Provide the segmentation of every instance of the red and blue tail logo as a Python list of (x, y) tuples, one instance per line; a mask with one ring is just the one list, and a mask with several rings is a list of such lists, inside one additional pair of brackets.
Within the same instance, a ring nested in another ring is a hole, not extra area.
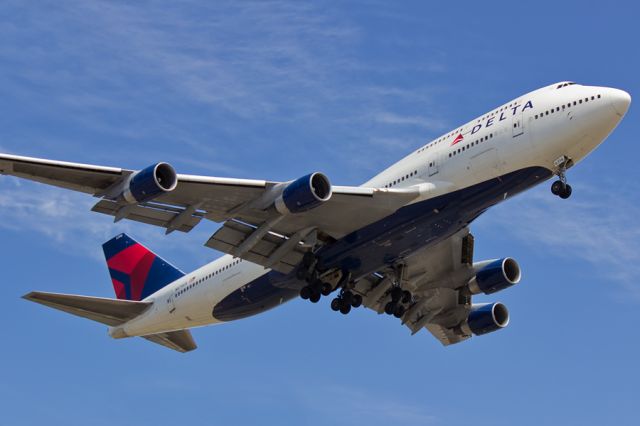
[(158, 256), (148, 249), (125, 234), (121, 234), (103, 244), (103, 249), (116, 295), (118, 299), (140, 301), (184, 275), (184, 273)]

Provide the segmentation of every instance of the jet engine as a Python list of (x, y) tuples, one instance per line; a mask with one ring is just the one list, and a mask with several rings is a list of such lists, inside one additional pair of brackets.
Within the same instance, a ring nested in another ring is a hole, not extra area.
[(509, 312), (505, 305), (501, 303), (486, 303), (484, 304), (473, 304), (470, 311), (467, 322), (469, 328), (474, 335), (481, 335), (499, 330), (507, 326), (509, 322)]
[(332, 194), (332, 187), (328, 178), (323, 173), (316, 172), (307, 175), (288, 183), (277, 197), (274, 204), (277, 211), (282, 214), (295, 213), (299, 213), (307, 211), (317, 207), (323, 203), (329, 200)]
[(162, 162), (150, 166), (131, 175), (125, 182), (120, 197), (132, 204), (149, 201), (165, 193), (170, 192), (176, 188), (178, 180), (177, 175), (173, 167), (167, 163)]
[(474, 263), (473, 267), (477, 274), (469, 281), (469, 289), (473, 295), (478, 293), (491, 294), (497, 292), (516, 284), (520, 281), (521, 275), (521, 271), (519, 265), (513, 258), (509, 257), (505, 258)]

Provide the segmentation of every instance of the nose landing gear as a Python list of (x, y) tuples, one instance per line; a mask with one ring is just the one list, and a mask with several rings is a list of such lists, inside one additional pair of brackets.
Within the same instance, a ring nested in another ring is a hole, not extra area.
[(554, 195), (558, 196), (563, 199), (569, 198), (572, 192), (572, 187), (568, 184), (562, 180), (558, 180), (553, 183), (551, 187), (551, 191)]
[(566, 156), (561, 156), (555, 163), (558, 168), (557, 174), (560, 180), (555, 181), (551, 186), (551, 191), (554, 195), (558, 196), (563, 199), (566, 199), (570, 197), (572, 193), (572, 187), (567, 183), (566, 174), (567, 164), (572, 160), (568, 160)]

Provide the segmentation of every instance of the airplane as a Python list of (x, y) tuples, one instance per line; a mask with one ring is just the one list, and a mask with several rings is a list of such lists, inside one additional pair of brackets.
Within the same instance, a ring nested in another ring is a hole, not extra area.
[(472, 303), (474, 294), (493, 294), (521, 282), (521, 266), (511, 257), (480, 261), (473, 260), (474, 238), (468, 226), (489, 208), (556, 176), (550, 191), (563, 200), (572, 194), (566, 172), (602, 143), (625, 116), (632, 97), (623, 90), (564, 81), (526, 93), (432, 140), (358, 187), (332, 185), (327, 176), (317, 171), (287, 182), (280, 182), (177, 174), (171, 164), (162, 161), (140, 170), (133, 170), (0, 154), (0, 173), (94, 195), (98, 200), (91, 210), (114, 217), (115, 222), (126, 219), (165, 228), (165, 232), (189, 232), (204, 219), (222, 224), (204, 245), (225, 253), (221, 258), (186, 274), (123, 233), (102, 245), (115, 292), (116, 299), (32, 291), (23, 298), (108, 325), (108, 335), (116, 339), (138, 336), (183, 353), (196, 349), (190, 328), (236, 320), (263, 312), (298, 297), (314, 303), (333, 293), (331, 308), (344, 314), (360, 306), (395, 317), (414, 334), (425, 328), (445, 346), (502, 329), (509, 324), (509, 311), (503, 303)]

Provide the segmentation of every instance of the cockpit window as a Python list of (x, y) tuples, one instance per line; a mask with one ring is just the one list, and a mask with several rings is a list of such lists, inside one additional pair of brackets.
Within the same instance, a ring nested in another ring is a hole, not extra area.
[(568, 86), (577, 84), (574, 82), (564, 82), (566, 83), (562, 83), (557, 86), (556, 89), (559, 89)]

